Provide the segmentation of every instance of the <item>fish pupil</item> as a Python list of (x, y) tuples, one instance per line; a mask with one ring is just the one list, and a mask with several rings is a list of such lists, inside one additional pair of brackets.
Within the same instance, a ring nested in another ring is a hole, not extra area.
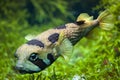
[(36, 53), (32, 53), (30, 56), (29, 60), (32, 61), (36, 61), (38, 58), (38, 54)]

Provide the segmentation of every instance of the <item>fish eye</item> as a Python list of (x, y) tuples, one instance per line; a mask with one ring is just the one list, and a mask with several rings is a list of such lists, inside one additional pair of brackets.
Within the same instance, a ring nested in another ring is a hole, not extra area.
[(32, 53), (29, 58), (29, 60), (33, 62), (37, 60), (38, 58), (38, 53)]

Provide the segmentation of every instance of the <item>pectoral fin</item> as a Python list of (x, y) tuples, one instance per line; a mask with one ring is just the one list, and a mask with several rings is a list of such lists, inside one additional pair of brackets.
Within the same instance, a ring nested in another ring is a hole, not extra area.
[(64, 32), (61, 32), (57, 43), (56, 44), (56, 49), (59, 55), (60, 55), (66, 60), (68, 60), (70, 55), (71, 55), (71, 54), (73, 50), (73, 46), (71, 42), (65, 37)]
[(66, 60), (68, 61), (69, 60), (71, 55), (72, 55), (73, 50), (73, 46), (71, 42), (66, 38), (66, 40), (65, 38), (59, 48), (60, 52), (61, 52), (61, 56)]

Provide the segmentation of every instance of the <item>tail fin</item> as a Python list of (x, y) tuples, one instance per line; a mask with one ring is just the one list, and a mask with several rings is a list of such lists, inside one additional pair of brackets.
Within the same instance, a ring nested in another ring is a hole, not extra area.
[(104, 11), (99, 15), (97, 19), (99, 22), (100, 28), (101, 28), (105, 30), (111, 30), (114, 26), (114, 20), (115, 20), (113, 15), (107, 10)]

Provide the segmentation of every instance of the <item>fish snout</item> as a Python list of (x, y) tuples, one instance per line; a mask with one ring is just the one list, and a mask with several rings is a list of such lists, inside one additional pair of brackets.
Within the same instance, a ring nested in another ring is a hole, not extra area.
[(21, 65), (16, 65), (15, 67), (16, 71), (20, 72), (19, 73), (23, 74), (28, 73), (23, 69), (25, 68)]
[(15, 67), (15, 69), (19, 70), (23, 70), (23, 65), (18, 65), (18, 63)]
[(15, 69), (19, 70), (23, 70), (24, 68), (22, 61), (18, 60), (18, 62), (16, 64)]

